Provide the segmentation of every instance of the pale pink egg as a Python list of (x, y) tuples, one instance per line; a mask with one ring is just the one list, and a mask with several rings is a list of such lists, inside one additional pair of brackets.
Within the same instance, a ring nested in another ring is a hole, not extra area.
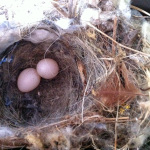
[(42, 78), (47, 79), (51, 79), (55, 77), (58, 73), (59, 71), (59, 67), (56, 61), (52, 59), (48, 58), (44, 59), (43, 59), (39, 61), (36, 68), (38, 73)]
[(24, 70), (20, 73), (20, 74), (18, 78), (17, 83), (18, 89), (22, 92), (29, 92), (33, 90), (39, 85), (41, 77), (39, 76), (36, 70), (37, 69), (32, 68), (28, 68)]

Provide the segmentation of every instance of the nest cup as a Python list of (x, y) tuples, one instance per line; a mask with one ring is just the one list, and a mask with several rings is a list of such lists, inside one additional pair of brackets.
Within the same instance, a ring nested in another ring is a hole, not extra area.
[[(5, 63), (2, 65), (3, 79), (3, 84), (1, 90), (1, 95), (3, 95), (1, 98), (2, 107), (4, 107), (0, 109), (3, 110), (1, 118), (5, 124), (11, 124), (16, 127), (22, 127), (39, 124), (50, 123), (60, 121), (65, 115), (72, 114), (78, 110), (78, 105), (81, 94), (83, 87), (77, 66), (76, 60), (81, 60), (81, 52), (79, 48), (77, 54), (76, 49), (68, 40), (71, 36), (69, 36), (65, 36), (61, 38), (52, 44), (48, 41), (43, 42), (38, 44), (34, 44), (30, 42), (26, 41), (19, 41), (16, 47), (8, 54), (11, 58), (13, 55), (13, 61), (10, 63)], [(50, 58), (55, 60), (58, 64), (60, 69), (58, 74), (55, 78), (51, 80), (47, 80), (42, 78), (39, 86), (31, 92), (25, 93), (20, 92), (17, 86), (17, 79), (21, 71), (27, 68), (36, 68), (37, 63), (43, 58)], [(15, 47), (13, 45), (6, 50), (10, 50)]]

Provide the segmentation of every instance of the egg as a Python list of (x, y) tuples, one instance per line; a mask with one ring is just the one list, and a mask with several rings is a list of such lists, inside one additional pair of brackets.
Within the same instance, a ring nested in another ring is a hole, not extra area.
[(41, 60), (38, 62), (38, 63), (36, 68), (38, 73), (42, 78), (47, 79), (51, 79), (55, 77), (58, 73), (59, 71), (59, 67), (56, 61), (52, 59), (48, 58), (46, 58)]
[(18, 89), (22, 92), (29, 92), (33, 90), (39, 85), (41, 77), (39, 76), (36, 70), (37, 69), (32, 68), (28, 68), (24, 70), (19, 74), (17, 82)]

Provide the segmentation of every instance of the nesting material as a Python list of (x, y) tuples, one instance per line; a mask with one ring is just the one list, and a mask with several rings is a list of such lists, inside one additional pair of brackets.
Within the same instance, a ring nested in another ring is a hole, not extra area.
[(62, 18), (56, 21), (55, 22), (56, 25), (63, 29), (67, 29), (71, 26), (72, 20), (68, 18)]
[(0, 24), (0, 43), (1, 41), (0, 48), (0, 53), (4, 52), (6, 49), (7, 48), (14, 43), (19, 41), (20, 39), (21, 41), (20, 29), (18, 28), (16, 28), (16, 24), (14, 22), (4, 21), (4, 22)]
[(148, 53), (146, 54), (150, 54), (150, 43), (149, 45), (150, 41), (150, 28), (149, 27), (150, 23), (146, 21), (144, 21), (142, 25), (141, 31), (143, 38), (143, 42), (144, 40), (143, 45), (144, 45), (143, 48), (143, 52)]
[(88, 22), (92, 23), (93, 24), (97, 24), (99, 19), (99, 16), (101, 12), (101, 10), (99, 9), (86, 8), (82, 13), (81, 18), (81, 22), (83, 26), (86, 26)]
[[(42, 20), (38, 25), (26, 28), (21, 32), (22, 39), (7, 48), (1, 56), (0, 67), (0, 106), (0, 116), (1, 126), (8, 127), (12, 133), (5, 137), (0, 138), (0, 148), (20, 148), (45, 150), (48, 149), (67, 150), (80, 149), (86, 150), (105, 149), (141, 148), (148, 138), (149, 134), (149, 74), (149, 63), (150, 55), (144, 52), (143, 47), (149, 48), (148, 40), (146, 30), (141, 33), (142, 26), (141, 22), (137, 25), (139, 30), (135, 27), (138, 17), (135, 20), (130, 7), (130, 0), (116, 1), (107, 0), (99, 1), (90, 1), (76, 0), (62, 1), (51, 1), (53, 9), (47, 14), (45, 11), (47, 20)], [(40, 82), (32, 90), (23, 92), (18, 89), (17, 83), (19, 75), (28, 68), (34, 68), (41, 77)], [(48, 65), (44, 71), (46, 73), (53, 70), (53, 76), (44, 77), (39, 70), (40, 61), (50, 60), (54, 65)], [(129, 19), (132, 14), (132, 20)]]
[(16, 134), (14, 132), (11, 128), (5, 127), (0, 127), (0, 139), (11, 137), (12, 137)]
[(122, 14), (126, 19), (130, 19), (131, 17), (131, 9), (130, 8), (131, 0), (120, 0), (118, 1), (119, 5), (118, 3), (119, 7), (119, 9)]

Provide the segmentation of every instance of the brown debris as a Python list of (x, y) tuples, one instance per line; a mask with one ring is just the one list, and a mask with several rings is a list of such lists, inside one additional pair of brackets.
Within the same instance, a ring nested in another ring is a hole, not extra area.
[(116, 106), (119, 101), (119, 103), (120, 105), (130, 100), (134, 100), (136, 96), (140, 94), (140, 90), (138, 89), (134, 83), (131, 78), (130, 72), (127, 68), (125, 64), (126, 63), (121, 62), (107, 79), (107, 83), (102, 84), (99, 88), (95, 90), (95, 97), (99, 99), (103, 104), (109, 108), (110, 107)]
[(82, 81), (83, 85), (86, 85), (86, 76), (87, 76), (85, 67), (81, 61), (77, 61), (77, 65), (80, 75), (80, 77)]
[(4, 150), (10, 149), (11, 147), (11, 149), (16, 148), (25, 147), (29, 145), (29, 143), (27, 142), (28, 141), (23, 138), (13, 137), (14, 138), (9, 138), (5, 139), (4, 137), (4, 139), (0, 139), (0, 147)]

